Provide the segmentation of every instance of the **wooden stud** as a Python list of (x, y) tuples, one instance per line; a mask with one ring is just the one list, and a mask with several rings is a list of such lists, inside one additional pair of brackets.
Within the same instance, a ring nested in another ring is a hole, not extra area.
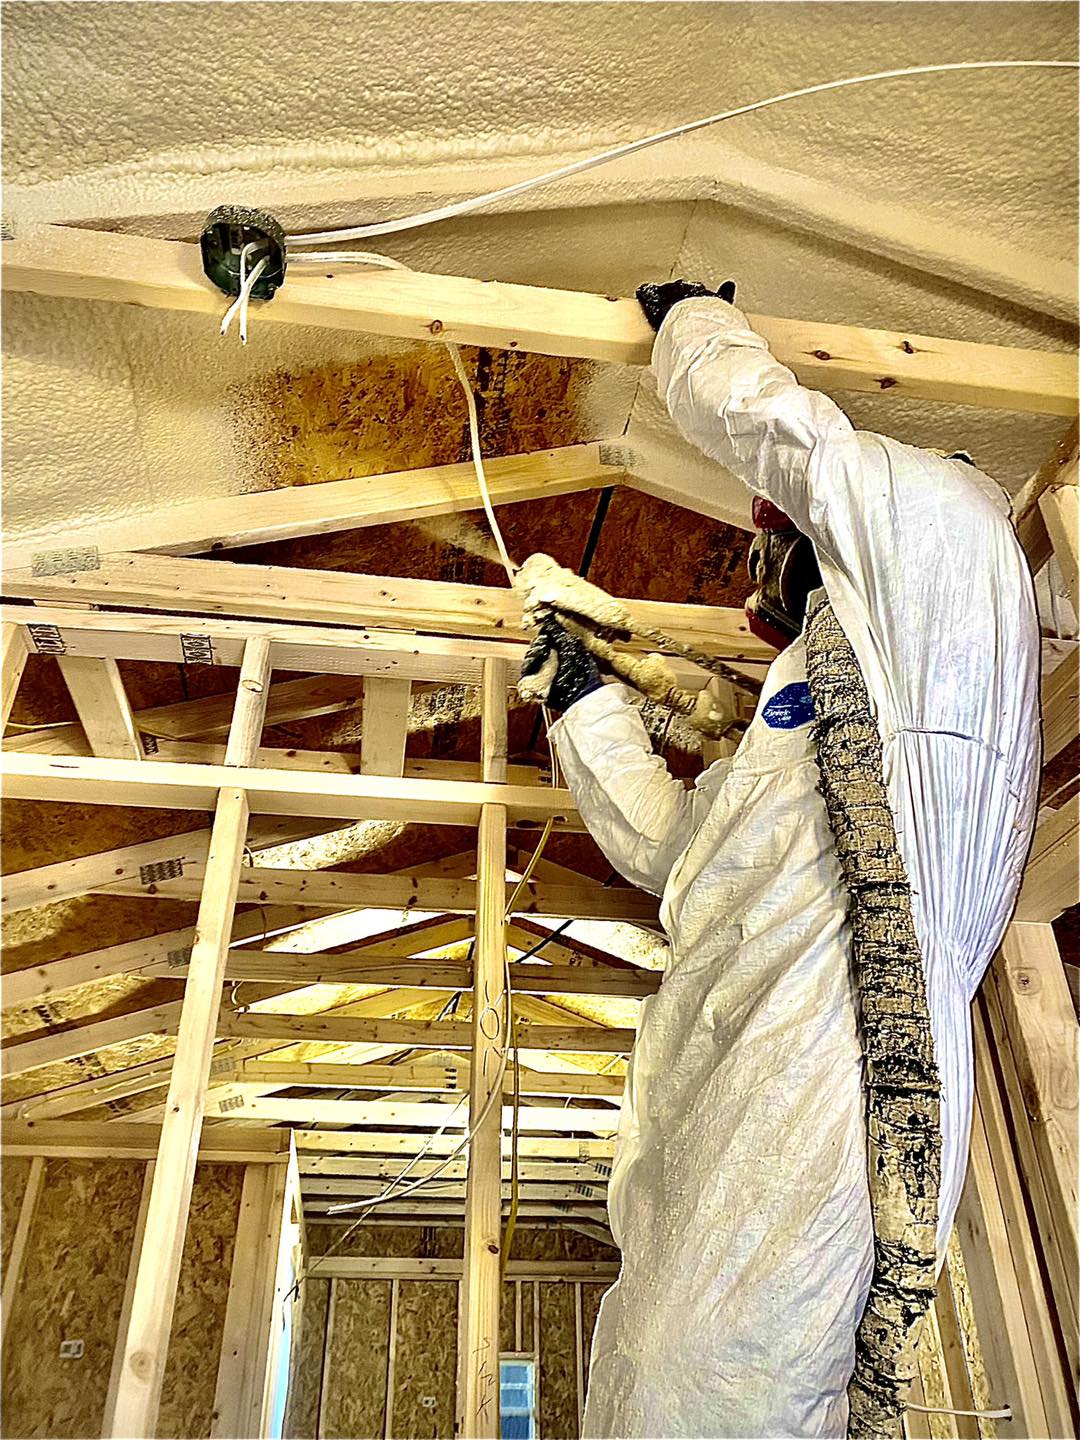
[(92, 754), (124, 760), (141, 761), (144, 755), (116, 661), (67, 656), (59, 656), (57, 662), (77, 712)]
[(1052, 450), (1037, 472), (1022, 489), (1013, 502), (1014, 521), (1018, 537), (1034, 573), (1038, 573), (1052, 554), (1051, 542), (1039, 503), (1043, 494), (1054, 485), (1076, 484), (1078, 460), (1078, 426), (1075, 417), (1069, 428), (1055, 444)]
[(585, 1392), (584, 1356), (584, 1335), (581, 1281), (574, 1281), (575, 1359), (575, 1392), (578, 1434), (582, 1435)]
[(981, 1116), (1009, 1244), (1025, 1322), (1039, 1376), (1042, 1399), (1051, 1435), (1066, 1435), (1072, 1423), (1069, 1402), (1057, 1355), (1057, 1343), (1019, 1174), (993, 1066), (985, 1019), (978, 1005), (973, 1014), (973, 1033)]
[(957, 1226), (970, 1282), (986, 1369), (992, 1407), (1012, 1406), (1013, 1423), (1001, 1432), (1019, 1437), (1049, 1436), (1038, 1376), (1038, 1366), (1027, 1329), (1019, 1283), (1011, 1255), (1006, 1217), (1002, 1208), (978, 1096), (973, 1110), (968, 1178), (957, 1216)]
[[(136, 517), (63, 532), (49, 541), (48, 549), (93, 546), (100, 552), (130, 551), (181, 556), (430, 517), (479, 509), (482, 502), (472, 461), (394, 473), (295, 486), (168, 506)], [(484, 470), (494, 505), (548, 498), (613, 485), (621, 478), (621, 471), (603, 460), (603, 446), (595, 442), (504, 457), (489, 457)], [(16, 541), (3, 547), (4, 567), (31, 566), (36, 542)]]
[(396, 1362), (398, 1306), (399, 1300), (399, 1280), (396, 1276), (391, 1279), (391, 1288), (388, 1327), (388, 1350), (384, 1412), (384, 1440), (390, 1440), (393, 1435), (393, 1416)]
[[(506, 989), (506, 858), (507, 811), (499, 804), (482, 807), (477, 847), (476, 930), (470, 1082), (468, 1167), (465, 1206), (465, 1237), (462, 1312), (458, 1341), (458, 1371), (461, 1383), (459, 1432), (473, 1440), (494, 1440), (499, 1434), (499, 1325), (501, 1290), (501, 1146), (503, 1107), (491, 1098), (501, 1091), (507, 1049), (511, 1042), (507, 1013), (511, 998)], [(507, 669), (500, 661), (487, 661), (484, 666), (481, 717), (482, 762), (484, 781), (496, 783), (504, 777), (507, 760)]]
[(365, 678), (362, 717), (360, 768), (362, 774), (397, 776), (403, 775), (411, 687), (409, 681), (371, 676)]
[(228, 1438), (252, 1434), (247, 1425), (251, 1402), (252, 1370), (261, 1337), (257, 1321), (260, 1284), (266, 1262), (265, 1238), (268, 1210), (268, 1175), (266, 1166), (248, 1165), (245, 1169), (235, 1236), (219, 1362), (216, 1380), (211, 1436)]
[(1080, 796), (1074, 795), (1065, 804), (1042, 820), (1035, 832), (1014, 914), (1016, 922), (1048, 922), (1054, 920), (1066, 909), (1080, 902)]
[(0, 639), (0, 730), (7, 725), (15, 700), (28, 655), (26, 633), (22, 627), (5, 618)]
[(36, 1155), (31, 1164), (5, 1269), (0, 1294), (0, 1331), (5, 1338), (8, 1325), (22, 1279), (22, 1272), (35, 1210), (44, 1179), (45, 1159)]
[[(115, 1436), (152, 1435), (155, 1430), (201, 1127), (226, 955), (230, 942), (237, 883), (243, 858), (249, 810), (246, 794), (240, 787), (224, 786), (217, 799), (207, 871), (196, 927), (196, 936), (179, 1025), (177, 1045), (147, 1217), (146, 1236), (136, 1278), (111, 1434)], [(271, 668), (270, 644), (254, 641), (245, 653), (228, 747), (226, 770), (248, 764), (261, 732)]]
[(333, 1344), (333, 1329), (338, 1289), (337, 1281), (331, 1278), (329, 1285), (327, 1317), (323, 1349), (316, 1431), (317, 1440), (323, 1440), (327, 1436), (326, 1423), (326, 1408), (329, 1385), (328, 1386)]
[(114, 1422), (115, 1401), (124, 1359), (124, 1345), (129, 1322), (136, 1275), (140, 1261), (150, 1197), (156, 1163), (152, 1159), (145, 1167), (144, 1176), (125, 1285), (125, 1289), (118, 1324), (102, 1425), (102, 1434), (107, 1435), (111, 1433)]
[(1055, 757), (1077, 736), (1080, 713), (1080, 644), (1076, 644), (1044, 680), (1042, 689), (1043, 760), (1045, 764)]
[(1078, 1025), (1051, 925), (1012, 925), (1006, 932), (1001, 953), (990, 972), (1009, 1037), (1031, 1123), (1031, 1131), (1067, 1270), (1075, 1277), (1080, 1259), (1078, 1240), (1078, 1172), (1080, 1168), (1080, 1143), (1077, 1132), (1080, 1107), (1077, 1061)]
[[(640, 365), (648, 364), (654, 337), (637, 303), (596, 295), (395, 270), (357, 272), (345, 266), (328, 285), (323, 274), (292, 276), (272, 304), (260, 309), (260, 322), (313, 325), (439, 343), (450, 341)], [(750, 315), (779, 360), (792, 366), (803, 383), (1041, 413), (1073, 414), (1076, 407), (1076, 378), (1072, 355), (990, 346), (898, 332)], [(224, 301), (204, 278), (197, 246), (134, 235), (27, 223), (5, 245), (5, 289), (189, 311), (217, 317)]]
[(1040, 497), (1039, 506), (1051, 540), (1054, 552), (1070, 595), (1075, 613), (1080, 615), (1080, 492), (1074, 483), (1050, 488)]

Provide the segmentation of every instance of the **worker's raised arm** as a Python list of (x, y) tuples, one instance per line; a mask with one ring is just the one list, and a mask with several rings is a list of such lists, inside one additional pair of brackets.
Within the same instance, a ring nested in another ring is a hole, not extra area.
[(855, 437), (850, 421), (828, 396), (800, 385), (793, 373), (772, 356), (764, 339), (751, 328), (741, 310), (722, 299), (710, 296), (681, 301), (668, 311), (659, 329), (652, 362), (659, 392), (679, 432), (694, 446), (742, 479), (749, 488), (775, 502), (814, 543), (826, 542), (828, 532), (827, 495), (816, 493), (811, 470), (824, 449), (845, 447)]

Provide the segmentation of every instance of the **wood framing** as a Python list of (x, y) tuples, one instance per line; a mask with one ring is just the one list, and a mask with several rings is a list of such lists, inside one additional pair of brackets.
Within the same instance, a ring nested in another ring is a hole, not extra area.
[(369, 676), (364, 681), (361, 729), (360, 773), (374, 775), (403, 776), (411, 686), (407, 679)]
[(10, 1249), (4, 1271), (2, 1287), (0, 1291), (0, 1337), (6, 1333), (9, 1319), (22, 1279), (22, 1272), (36, 1205), (44, 1181), (45, 1163), (43, 1156), (35, 1155), (32, 1161), (21, 1200)]
[(1054, 758), (1077, 736), (1080, 717), (1080, 644), (1077, 644), (1057, 665), (1043, 681), (1042, 691), (1043, 758), (1045, 763)]
[(1013, 504), (1014, 521), (1018, 537), (1034, 573), (1042, 569), (1052, 552), (1052, 543), (1040, 507), (1041, 496), (1053, 486), (1067, 484), (1076, 486), (1078, 461), (1078, 426), (1076, 418), (1055, 445), (1039, 469), (1017, 495)]
[[(227, 950), (230, 942), (237, 883), (243, 858), (249, 811), (245, 790), (225, 780), (217, 797), (207, 868), (180, 1018), (177, 1043), (147, 1216), (145, 1237), (135, 1282), (111, 1432), (114, 1436), (151, 1435), (155, 1430), (191, 1194)], [(259, 744), (271, 669), (270, 643), (256, 640), (245, 650), (224, 769), (238, 775)]]
[[(641, 365), (649, 362), (654, 336), (635, 300), (385, 269), (360, 271), (344, 266), (328, 284), (324, 274), (292, 276), (272, 303), (254, 308), (253, 325), (270, 322), (323, 326), (439, 343), (450, 341)], [(807, 384), (1043, 413), (1070, 414), (1076, 410), (1076, 376), (1072, 355), (983, 345), (905, 333), (753, 315), (749, 321), (767, 339), (774, 354)], [(6, 289), (220, 315), (226, 302), (203, 276), (198, 249), (192, 245), (115, 233), (34, 224), (23, 226), (4, 245), (3, 285)]]
[(1040, 498), (1039, 504), (1053, 547), (1054, 553), (1069, 591), (1075, 613), (1080, 615), (1080, 492), (1075, 483), (1051, 487)]
[[(470, 1137), (465, 1200), (464, 1276), (458, 1326), (458, 1432), (478, 1440), (495, 1440), (499, 1435), (499, 1327), (502, 1253), (500, 1164), (503, 1111), (500, 1098), (508, 1051), (513, 1041), (507, 977), (506, 907), (507, 811), (501, 804), (489, 804), (482, 808), (478, 837), (473, 1003), (468, 1121)], [(505, 776), (507, 757), (506, 669), (499, 661), (485, 663), (482, 690), (482, 771), (485, 781), (497, 783)]]
[[(160, 1143), (162, 1128), (158, 1125), (132, 1124), (121, 1127), (105, 1122), (63, 1121), (29, 1122), (4, 1120), (0, 1125), (0, 1141), (5, 1155), (90, 1159), (155, 1160)], [(202, 1127), (199, 1138), (198, 1159), (205, 1163), (252, 1163), (285, 1164), (289, 1154), (289, 1135), (286, 1131), (237, 1126), (217, 1127), (210, 1125)]]
[[(117, 552), (85, 561), (85, 567), (43, 577), (27, 569), (9, 569), (2, 578), (4, 595), (62, 606), (70, 603), (125, 606), (172, 613), (190, 611), (304, 625), (317, 615), (322, 622), (365, 631), (371, 627), (408, 628), (435, 635), (526, 640), (520, 596), (508, 588), (332, 571)], [(627, 602), (643, 623), (715, 655), (744, 660), (771, 659), (775, 651), (750, 636), (743, 610), (642, 600)], [(305, 633), (309, 660), (315, 647), (358, 650), (358, 636), (337, 636), (336, 648), (314, 627)], [(461, 653), (442, 642), (416, 647), (416, 655), (435, 652), (444, 658), (438, 669), (446, 674), (445, 657)], [(379, 673), (373, 659), (379, 648), (363, 637), (363, 649), (372, 651), (358, 673)], [(477, 657), (474, 651), (464, 677), (479, 683)], [(148, 638), (140, 645), (134, 639), (126, 644), (147, 659)], [(81, 615), (68, 613), (67, 627), (82, 629)], [(294, 668), (279, 652), (275, 641), (275, 666)], [(428, 671), (408, 678), (443, 678)], [(215, 634), (197, 621), (195, 633)], [(178, 633), (173, 658), (180, 658)], [(397, 651), (406, 650), (397, 636)]]
[[(377, 1063), (290, 1062), (244, 1061), (239, 1065), (235, 1083), (240, 1086), (249, 1083), (279, 1088), (301, 1087), (390, 1091), (420, 1091), (431, 1094), (459, 1092), (468, 1085), (469, 1057), (459, 1056), (456, 1064), (417, 1063), (388, 1065)], [(618, 1100), (623, 1093), (624, 1077), (620, 1074), (595, 1074), (591, 1072), (539, 1072), (522, 1065), (519, 1084), (522, 1095), (556, 1095), (579, 1098), (598, 1097)], [(503, 1076), (504, 1093), (513, 1092), (513, 1077)]]
[(0, 719), (5, 726), (8, 722), (29, 653), (28, 637), (22, 625), (13, 623), (5, 617), (0, 636)]
[[(417, 1259), (401, 1257), (352, 1256), (312, 1256), (307, 1273), (314, 1278), (426, 1280), (455, 1280), (463, 1278), (466, 1264), (460, 1259), (449, 1258)], [(573, 1284), (578, 1282), (611, 1283), (618, 1278), (618, 1262), (599, 1260), (510, 1260), (505, 1278), (512, 1280)]]
[[(4, 567), (29, 566), (37, 552), (90, 546), (101, 552), (122, 551), (187, 555), (479, 509), (482, 503), (472, 461), (389, 474), (351, 478), (168, 506), (137, 517), (64, 531), (41, 542), (16, 540), (3, 548)], [(485, 472), (494, 505), (546, 498), (612, 485), (622, 479), (621, 469), (604, 461), (604, 446), (595, 442), (485, 460)]]
[[(467, 880), (415, 879), (412, 875), (375, 875), (247, 867), (238, 887), (238, 901), (336, 910), (369, 907), (453, 914), (472, 914), (476, 911), (478, 882)], [(515, 906), (515, 915), (535, 915), (550, 918), (608, 919), (653, 926), (659, 924), (657, 899), (626, 885), (606, 887), (582, 878), (577, 884), (550, 884), (546, 881), (530, 881)], [(205, 867), (195, 863), (179, 878), (140, 883), (136, 880), (115, 882), (104, 887), (108, 893), (173, 898), (198, 898)], [(501, 793), (493, 782), (482, 782), (493, 794)], [(540, 795), (567, 794), (540, 790)]]
[(1080, 902), (1080, 796), (1074, 796), (1059, 809), (1050, 813), (1038, 825), (1031, 847), (1015, 912), (1015, 919), (1020, 922), (1048, 922), (1056, 918), (1067, 908)]
[(59, 656), (57, 662), (77, 712), (92, 754), (118, 759), (140, 761), (144, 756), (116, 660)]

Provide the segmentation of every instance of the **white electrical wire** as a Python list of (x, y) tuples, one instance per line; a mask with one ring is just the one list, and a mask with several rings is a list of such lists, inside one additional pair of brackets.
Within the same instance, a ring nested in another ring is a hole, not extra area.
[(245, 244), (240, 255), (240, 286), (238, 295), (223, 317), (219, 333), (224, 336), (228, 333), (234, 315), (239, 315), (239, 331), (241, 344), (246, 346), (248, 337), (247, 321), (249, 304), (253, 288), (259, 277), (269, 264), (269, 256), (263, 256), (254, 266), (250, 273), (246, 273), (246, 265), (251, 254), (258, 246), (258, 241)]
[[(818, 83), (788, 91), (661, 131), (505, 187), (430, 210), (394, 219), (326, 231), (291, 234), (286, 237), (286, 246), (313, 245), (375, 237), (414, 229), (473, 212), (488, 204), (518, 196), (539, 187), (587, 171), (652, 146), (737, 117), (800, 98), (864, 84), (916, 76), (951, 72), (1016, 69), (1080, 69), (1080, 62), (1064, 60), (987, 60), (938, 63), (879, 71)], [(290, 263), (300, 256), (291, 253)]]

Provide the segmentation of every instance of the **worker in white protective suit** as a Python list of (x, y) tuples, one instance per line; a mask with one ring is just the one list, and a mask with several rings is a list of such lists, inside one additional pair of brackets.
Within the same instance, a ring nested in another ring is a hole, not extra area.
[[(544, 672), (549, 702), (566, 711), (552, 730), (569, 787), (591, 833), (621, 875), (662, 899), (661, 918), (673, 949), (660, 991), (643, 1006), (609, 1191), (611, 1227), (623, 1254), (619, 1281), (605, 1296), (594, 1336), (584, 1434), (596, 1437), (843, 1436), (856, 1330), (873, 1268), (862, 1069), (844, 889), (818, 777), (802, 629), (807, 584), (822, 583), (865, 679), (883, 744), (884, 778), (909, 881), (942, 1088), (939, 1260), (953, 1222), (966, 1168), (973, 1083), (969, 1005), (1014, 906), (1034, 820), (1040, 752), (1037, 701), (1039, 643), (1032, 580), (1011, 526), (1006, 495), (972, 465), (856, 430), (830, 398), (800, 386), (734, 305), (700, 287), (678, 282), (638, 292), (658, 332), (652, 363), (660, 394), (681, 434), (773, 504), (756, 510), (767, 530), (753, 550), (760, 588), (750, 607), (752, 625), (788, 641), (768, 673), (754, 718), (733, 758), (715, 762), (689, 791), (669, 775), (623, 685), (603, 684), (575, 638), (538, 639), (525, 671)], [(811, 540), (821, 579), (797, 552), (800, 535)]]

